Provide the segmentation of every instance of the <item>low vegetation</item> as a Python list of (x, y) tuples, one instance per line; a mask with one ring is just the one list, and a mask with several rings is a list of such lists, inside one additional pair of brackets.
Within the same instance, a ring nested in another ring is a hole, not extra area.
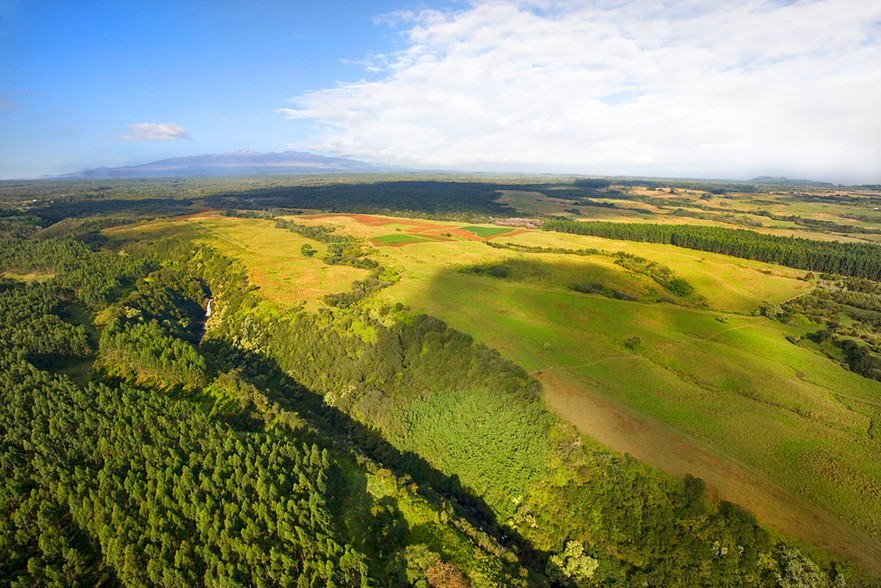
[(866, 279), (846, 278), (835, 280), (818, 280), (813, 276), (808, 276), (809, 280), (818, 282), (816, 289), (808, 294), (789, 301), (783, 305), (766, 307), (762, 309), (765, 314), (783, 321), (790, 321), (796, 316), (805, 316), (821, 328), (792, 341), (820, 350), (832, 359), (844, 363), (853, 371), (867, 378), (881, 381), (881, 284)]
[[(549, 184), (528, 184), (482, 182), (391, 182), (291, 185), (232, 179), (220, 187), (196, 181), (159, 181), (148, 195), (155, 200), (176, 185), (186, 197), (232, 212), (143, 219), (142, 197), (120, 182), (104, 192), (87, 183), (72, 183), (95, 197), (62, 197), (51, 183), (43, 200), (25, 210), (14, 201), (34, 188), (18, 185), (1, 198), (9, 206), (0, 255), (0, 426), (4, 433), (0, 576), (12, 584), (188, 584), (391, 586), (871, 585), (881, 521), (871, 510), (881, 472), (863, 456), (877, 452), (877, 386), (871, 366), (851, 345), (877, 353), (876, 333), (877, 283), (865, 278), (820, 275), (720, 257), (686, 257), (664, 244), (627, 244), (550, 231), (517, 231), (480, 222), (511, 210), (497, 203), (498, 189), (552, 192)], [(708, 500), (702, 479), (664, 474), (595, 442), (549, 408), (555, 378), (566, 377), (584, 394), (597, 394), (700, 440), (784, 485), (801, 500), (834, 513), (861, 546), (838, 544), (839, 531), (824, 527), (842, 558), (768, 530), (750, 511), (727, 500)], [(411, 234), (388, 235), (395, 218), (295, 214), (306, 208), (445, 217), (429, 238), (403, 243)], [(556, 188), (555, 197), (598, 201), (655, 187), (582, 182)], [(91, 200), (118, 201), (121, 213), (91, 222)], [(695, 187), (673, 186), (655, 199), (692, 198)], [(734, 293), (745, 276), (770, 298)], [(45, 225), (61, 213), (83, 222)], [(715, 280), (727, 284), (722, 294), (707, 286)], [(608, 214), (618, 207), (586, 206)]]

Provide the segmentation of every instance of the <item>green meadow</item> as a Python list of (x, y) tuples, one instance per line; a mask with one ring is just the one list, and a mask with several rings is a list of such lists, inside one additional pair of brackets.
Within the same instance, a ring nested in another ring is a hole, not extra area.
[[(605, 255), (587, 256), (518, 253), (469, 242), (420, 244), (395, 250), (389, 259), (404, 268), (402, 282), (380, 294), (383, 301), (401, 300), (418, 310), (439, 317), (509, 357), (542, 380), (551, 406), (558, 391), (552, 377), (563, 376), (585, 395), (605, 399), (661, 430), (671, 428), (730, 463), (741, 465), (814, 505), (820, 512), (833, 514), (878, 540), (881, 536), (881, 511), (877, 507), (881, 486), (881, 464), (864, 456), (877, 454), (881, 444), (869, 432), (881, 401), (879, 383), (855, 375), (817, 353), (790, 343), (785, 336), (800, 336), (817, 326), (806, 324), (789, 325), (751, 314), (764, 303), (778, 303), (811, 289), (795, 270), (669, 247), (531, 232), (511, 237), (508, 241), (555, 247), (589, 247), (611, 252), (626, 250), (674, 268), (706, 298), (709, 308), (691, 308), (660, 301), (659, 287), (645, 276), (628, 273)], [(572, 291), (571, 285), (583, 280), (606, 283), (641, 300), (629, 301)], [(479, 262), (511, 267), (508, 277), (495, 277), (461, 270)], [(745, 505), (763, 512), (774, 511), (758, 487)], [(639, 452), (625, 437), (601, 439), (620, 451)], [(787, 512), (769, 523), (785, 529)], [(634, 350), (625, 345), (632, 338), (640, 340)], [(578, 425), (579, 415), (562, 415)], [(690, 472), (700, 476), (700, 462)], [(723, 498), (727, 489), (717, 488)]]
[[(213, 212), (186, 217), (182, 220), (163, 220), (135, 225), (128, 225), (108, 230), (106, 234), (111, 237), (136, 239), (163, 237), (177, 238), (185, 236), (210, 245), (223, 253), (243, 262), (248, 269), (250, 282), (257, 286), (265, 298), (284, 307), (291, 307), (303, 304), (309, 309), (317, 308), (323, 295), (347, 290), (352, 282), (368, 275), (366, 270), (340, 265), (327, 265), (321, 261), (327, 246), (287, 231), (276, 229), (272, 220), (226, 217)], [(318, 252), (310, 257), (303, 256), (301, 249), (307, 243)]]
[(468, 225), (470, 226), (461, 227), (460, 230), (470, 232), (482, 238), (488, 238), (512, 232), (512, 229), (508, 227), (496, 227), (480, 226)]
[(393, 234), (391, 235), (384, 235), (373, 238), (372, 241), (377, 245), (395, 246), (425, 241), (425, 239), (407, 234)]
[[(864, 562), (881, 553), (881, 462), (866, 457), (880, 454), (881, 442), (872, 431), (881, 416), (881, 385), (844, 369), (818, 352), (788, 342), (818, 328), (805, 322), (783, 323), (756, 314), (764, 304), (778, 304), (812, 290), (802, 271), (669, 246), (533, 231), (492, 239), (493, 245), (468, 239), (428, 240), (406, 234), (388, 234), (389, 226), (369, 226), (349, 216), (325, 216), (296, 222), (332, 227), (383, 246), (372, 248), (371, 258), (401, 274), (397, 283), (378, 292), (367, 304), (376, 308), (400, 302), (417, 312), (433, 315), (491, 347), (529, 371), (544, 384), (546, 404), (601, 443), (680, 476), (687, 472), (706, 479), (710, 497), (733, 500), (758, 513), (762, 523), (839, 552), (859, 551)], [(199, 237), (246, 263), (253, 279), (273, 301), (320, 306), (323, 293), (346, 291), (365, 271), (320, 262), (324, 245), (274, 227), (271, 221), (209, 215), (112, 230), (116, 233), (198, 231)], [(625, 268), (615, 255), (623, 253), (651, 261), (689, 283), (700, 298), (673, 296), (648, 274)], [(461, 228), (485, 239), (512, 230), (501, 227), (472, 225)], [(602, 286), (597, 292), (583, 294), (572, 287), (584, 283)], [(309, 259), (299, 253), (303, 243), (309, 243), (320, 252)], [(524, 247), (552, 249), (557, 252), (527, 252)], [(559, 251), (589, 250), (585, 256)], [(683, 451), (663, 451), (672, 443)], [(484, 268), (505, 268), (495, 275)]]

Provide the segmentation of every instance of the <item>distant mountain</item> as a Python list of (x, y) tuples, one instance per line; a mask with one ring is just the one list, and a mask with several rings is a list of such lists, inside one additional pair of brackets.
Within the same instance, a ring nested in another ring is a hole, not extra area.
[(794, 179), (778, 176), (758, 176), (747, 181), (753, 183), (798, 186), (832, 186), (833, 184), (825, 182), (801, 179)]
[(255, 175), (388, 171), (394, 168), (385, 167), (345, 158), (321, 156), (306, 152), (290, 151), (279, 153), (262, 153), (250, 151), (239, 151), (228, 153), (169, 158), (140, 165), (112, 168), (104, 167), (52, 177), (56, 179), (96, 179), (195, 176)]

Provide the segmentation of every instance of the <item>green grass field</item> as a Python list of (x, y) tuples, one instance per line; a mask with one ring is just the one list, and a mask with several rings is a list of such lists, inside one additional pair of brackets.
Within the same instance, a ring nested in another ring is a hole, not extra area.
[(425, 239), (407, 234), (393, 234), (391, 235), (385, 235), (376, 237), (370, 240), (376, 245), (395, 246), (425, 241)]
[[(602, 190), (590, 195), (590, 201), (613, 205), (610, 209), (578, 202), (577, 194), (562, 184), (537, 191), (517, 190), (501, 190), (499, 201), (513, 208), (521, 215), (571, 215), (578, 219), (623, 222), (682, 223), (740, 228), (745, 227), (772, 234), (827, 240), (880, 242), (881, 234), (878, 230), (881, 216), (877, 209), (877, 193), (870, 190), (813, 187), (805, 190), (787, 189), (783, 191), (733, 192), (710, 194), (701, 189), (679, 188), (671, 191), (632, 185), (613, 185), (610, 189), (620, 194), (607, 198)], [(830, 226), (820, 227), (803, 221), (827, 222)], [(844, 231), (836, 229), (835, 225), (847, 227)]]
[[(867, 434), (881, 399), (879, 383), (859, 377), (818, 354), (787, 342), (785, 335), (801, 335), (816, 327), (804, 324), (791, 326), (749, 314), (764, 302), (780, 302), (809, 290), (811, 285), (797, 278), (804, 272), (665, 246), (613, 242), (532, 232), (505, 240), (549, 247), (582, 245), (610, 251), (628, 251), (674, 268), (708, 299), (711, 309), (701, 310), (653, 302), (629, 302), (576, 293), (566, 286), (578, 275), (609, 283), (644, 298), (655, 285), (643, 276), (629, 274), (606, 257), (514, 253), (481, 247), (480, 243), (424, 244), (395, 250), (391, 259), (404, 268), (402, 282), (380, 294), (384, 301), (400, 300), (466, 331), (532, 372), (544, 382), (549, 406), (560, 406), (560, 396), (575, 387), (585, 402), (569, 402), (567, 408), (586, 411), (597, 398), (619, 408), (606, 416), (613, 420), (632, 418), (650, 434), (634, 439), (622, 430), (599, 438), (606, 445), (650, 460), (671, 433), (703, 453), (694, 459), (678, 464), (666, 454), (652, 463), (680, 475), (687, 472), (710, 479), (714, 495), (735, 500), (762, 514), (768, 524), (835, 549), (849, 542), (847, 529), (837, 536), (829, 530), (838, 517), (864, 534), (849, 545), (856, 551), (873, 542), (874, 555), (881, 532), (881, 511), (877, 507), (881, 486), (881, 467), (864, 456), (878, 453), (880, 443)], [(504, 264), (513, 269), (509, 278), (495, 278), (456, 270), (449, 258), (462, 262)], [(828, 525), (806, 526), (796, 520), (795, 511), (806, 517), (829, 517)], [(624, 341), (637, 336), (642, 342), (634, 352), (625, 348)], [(562, 415), (577, 425), (586, 424), (578, 413)], [(555, 385), (563, 377), (568, 386)]]
[[(225, 254), (241, 261), (248, 267), (250, 281), (259, 287), (264, 298), (288, 308), (305, 302), (307, 309), (313, 310), (322, 304), (321, 297), (326, 294), (347, 291), (353, 281), (364, 279), (368, 271), (341, 265), (326, 266), (321, 260), (325, 253), (326, 246), (288, 231), (275, 228), (273, 221), (268, 220), (226, 217), (212, 212), (173, 220), (164, 220), (132, 226), (124, 226), (106, 231), (107, 236), (122, 238), (188, 237), (211, 245)], [(318, 251), (313, 257), (304, 257), (300, 247), (308, 243)]]
[[(812, 289), (801, 271), (662, 245), (630, 243), (556, 233), (531, 231), (497, 239), (493, 242), (571, 249), (596, 248), (600, 254), (583, 256), (512, 251), (465, 239), (407, 241), (407, 247), (378, 247), (371, 257), (401, 273), (400, 281), (367, 303), (377, 307), (398, 301), (439, 318), (494, 348), (544, 382), (547, 404), (586, 433), (614, 449), (628, 453), (679, 476), (687, 472), (706, 479), (710, 496), (733, 500), (755, 511), (765, 524), (867, 563), (881, 556), (881, 461), (866, 458), (881, 453), (881, 441), (869, 432), (881, 416), (881, 385), (849, 372), (815, 351), (787, 342), (786, 335), (800, 336), (817, 327), (803, 323), (789, 325), (751, 314), (764, 303), (779, 303)], [(322, 293), (345, 291), (366, 272), (343, 266), (325, 266), (320, 260), (323, 245), (273, 227), (273, 222), (204, 215), (109, 231), (110, 235), (187, 232), (248, 264), (253, 279), (273, 301), (289, 304), (302, 300), (317, 308)], [(673, 269), (707, 300), (708, 309), (661, 302), (663, 290), (646, 275), (630, 272), (614, 262), (613, 252), (629, 252)], [(297, 221), (337, 226), (349, 233), (385, 244), (399, 244), (410, 235), (388, 235), (389, 225), (369, 225), (346, 215)], [(579, 282), (599, 282), (640, 299), (636, 302), (577, 292), (570, 287)], [(495, 277), (462, 269), (486, 264), (508, 267), (507, 277)], [(463, 228), (483, 237), (509, 228), (471, 226)], [(307, 241), (320, 251), (313, 259), (298, 253)], [(640, 343), (629, 349), (624, 342), (636, 338)]]
[(512, 229), (508, 227), (492, 227), (468, 225), (470, 226), (461, 227), (460, 230), (470, 232), (482, 238), (489, 238), (507, 233), (512, 232)]
[(8, 271), (0, 273), (0, 278), (7, 278), (22, 281), (26, 283), (37, 282), (44, 282), (54, 277), (53, 273), (38, 271), (34, 271), (26, 273), (20, 273), (12, 271)]

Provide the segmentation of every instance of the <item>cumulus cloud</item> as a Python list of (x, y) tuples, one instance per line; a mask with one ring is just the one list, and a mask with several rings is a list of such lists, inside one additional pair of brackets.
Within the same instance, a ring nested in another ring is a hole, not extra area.
[(135, 123), (127, 126), (132, 132), (127, 135), (120, 136), (118, 140), (131, 141), (165, 141), (177, 139), (188, 139), (190, 138), (186, 130), (182, 127), (174, 123)]
[(406, 47), (397, 53), (370, 57), (370, 68), (382, 67), (380, 80), (346, 83), (300, 95), (284, 113), (290, 118), (316, 121), (323, 129), (311, 138), (309, 148), (406, 165), (460, 168), (736, 177), (779, 174), (843, 181), (878, 181), (881, 177), (881, 67), (881, 3), (858, 0), (745, 0), (723, 3), (714, 0), (529, 2), (499, 0), (473, 3), (460, 11), (401, 13), (386, 18), (402, 29)]

